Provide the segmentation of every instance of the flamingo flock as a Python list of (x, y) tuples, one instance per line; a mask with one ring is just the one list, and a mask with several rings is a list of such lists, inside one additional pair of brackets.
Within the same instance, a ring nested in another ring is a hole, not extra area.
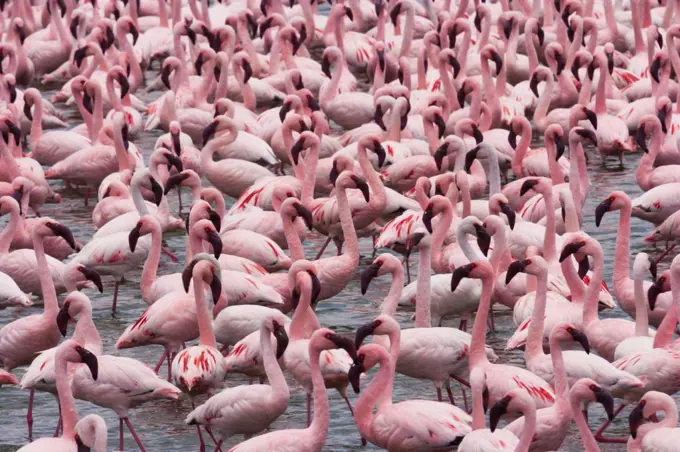
[[(3, 413), (5, 429), (25, 442), (19, 451), (171, 450), (156, 439), (183, 430), (194, 442), (177, 450), (248, 452), (313, 452), (339, 449), (333, 438), (353, 435), (356, 448), (370, 445), (393, 452), (601, 450), (680, 451), (676, 393), (680, 392), (680, 254), (672, 253), (680, 236), (680, 4), (673, 0), (559, 0), (546, 2), (439, 0), (254, 1), (139, 0), (133, 1), (11, 0), (0, 3), (0, 215), (6, 218), (0, 234), (0, 392), (26, 416), (15, 420)], [(50, 420), (39, 409), (41, 393), (51, 393), (58, 402)], [(296, 398), (304, 399), (306, 417), (290, 414)], [(76, 399), (98, 411), (80, 419)], [(338, 423), (336, 408), (353, 420), (352, 430)], [(405, 397), (400, 385), (408, 381), (419, 397)], [(640, 189), (617, 182), (628, 173)], [(598, 416), (589, 416), (590, 404), (602, 405)], [(140, 360), (139, 349), (159, 354)]]

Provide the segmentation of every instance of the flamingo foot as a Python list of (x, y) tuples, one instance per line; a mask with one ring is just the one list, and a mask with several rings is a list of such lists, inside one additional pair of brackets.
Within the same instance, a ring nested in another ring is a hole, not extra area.
[(26, 416), (28, 428), (28, 438), (29, 442), (32, 442), (33, 438), (33, 418), (32, 414), (34, 398), (34, 390), (30, 390), (28, 411)]

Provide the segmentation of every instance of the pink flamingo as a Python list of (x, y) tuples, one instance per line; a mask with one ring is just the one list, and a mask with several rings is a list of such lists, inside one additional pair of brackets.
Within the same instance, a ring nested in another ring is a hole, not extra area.
[(518, 388), (529, 395), (539, 409), (552, 405), (556, 399), (551, 387), (542, 379), (533, 373), (524, 369), (507, 365), (491, 363), (488, 359), (485, 352), (485, 333), (495, 278), (495, 273), (490, 263), (481, 260), (457, 268), (453, 273), (451, 281), (451, 290), (455, 290), (463, 278), (473, 278), (482, 280), (482, 295), (473, 328), (469, 355), (470, 370), (479, 367), (485, 370), (487, 377), (487, 386), (489, 390), (489, 402), (494, 403), (501, 400), (509, 390)]
[[(567, 434), (572, 418), (578, 414), (582, 415), (580, 404), (595, 401), (600, 403), (609, 417), (613, 417), (614, 400), (611, 394), (602, 386), (587, 378), (582, 378), (569, 384), (561, 346), (575, 340), (581, 342), (587, 350), (587, 340), (584, 335), (570, 324), (563, 324), (555, 326), (550, 335), (550, 354), (555, 374), (554, 381), (556, 396), (556, 401), (554, 405), (537, 411), (537, 424), (536, 431), (532, 446), (544, 450), (557, 450), (562, 444)], [(524, 430), (525, 419), (521, 418), (508, 425), (507, 429), (519, 437)], [(577, 388), (572, 394), (569, 389), (570, 386)], [(578, 410), (571, 410), (575, 405)], [(592, 439), (592, 434), (588, 433)]]
[[(75, 451), (84, 446), (77, 432), (78, 428), (78, 416), (73, 395), (71, 390), (67, 367), (68, 363), (85, 363), (93, 379), (98, 378), (98, 361), (96, 356), (74, 340), (67, 340), (58, 347), (55, 355), (56, 371), (56, 385), (62, 417), (63, 434), (58, 438), (41, 438), (30, 444), (19, 449), (23, 452), (35, 452), (47, 450), (64, 451)], [(102, 432), (104, 440), (107, 432)]]
[[(676, 427), (678, 420), (678, 412), (675, 402), (671, 396), (662, 392), (651, 391), (644, 395), (638, 404), (629, 416), (629, 426), (631, 434), (627, 444), (627, 450), (633, 452), (671, 451), (676, 441), (680, 439), (680, 429)], [(646, 419), (654, 418), (659, 411), (664, 412), (664, 420), (645, 424)]]
[[(288, 344), (288, 336), (285, 329), (287, 319), (282, 313), (274, 311), (263, 318), (259, 330), (264, 366), (269, 384), (239, 386), (222, 391), (191, 412), (184, 421), (189, 425), (205, 425), (211, 427), (219, 437), (221, 442), (236, 434), (243, 434), (247, 438), (265, 429), (286, 411), (289, 399), (289, 390), (283, 373), (276, 360), (282, 356)], [(276, 348), (273, 347), (272, 335), (276, 342)]]
[[(357, 402), (354, 418), (360, 434), (371, 443), (391, 451), (424, 450), (434, 450), (459, 444), (463, 436), (470, 432), (471, 417), (461, 409), (446, 403), (423, 400), (409, 400), (394, 404), (392, 400), (395, 366), (385, 348), (376, 344), (368, 344), (360, 347), (354, 362), (349, 371), (349, 377), (354, 389), (358, 393), (360, 389), (360, 375), (379, 364), (380, 369)], [(391, 342), (391, 347), (399, 347), (398, 334), (395, 342)], [(376, 404), (379, 408), (373, 413)], [(357, 337), (359, 344), (361, 339)]]
[[(631, 214), (633, 209), (629, 196), (621, 191), (614, 191), (596, 207), (596, 225), (599, 226), (606, 212), (619, 210), (620, 214), (614, 259), (613, 278), (614, 286), (613, 291), (620, 306), (630, 317), (635, 317), (635, 302), (634, 283), (629, 274), (629, 264), (631, 232)], [(658, 326), (668, 310), (672, 309), (672, 297), (668, 294), (660, 294), (657, 298), (654, 309), (649, 309), (647, 313), (650, 325)], [(643, 286), (643, 293), (647, 292), (651, 286), (650, 282), (644, 281)], [(622, 341), (627, 337), (621, 337)]]
[(329, 412), (329, 405), (324, 381), (321, 371), (321, 351), (331, 351), (338, 348), (346, 350), (349, 354), (355, 354), (355, 350), (351, 341), (338, 335), (330, 330), (323, 328), (314, 332), (308, 342), (308, 354), (314, 398), (314, 416), (313, 420), (306, 429), (286, 430), (281, 430), (265, 434), (248, 440), (232, 448), (231, 452), (262, 450), (266, 450), (274, 452), (292, 449), (317, 452), (321, 452), (327, 436), (330, 421)]
[[(654, 168), (654, 163), (664, 141), (664, 132), (665, 124), (662, 124), (656, 116), (652, 115), (646, 115), (640, 120), (637, 138), (637, 143), (645, 153), (640, 160), (636, 174), (636, 180), (641, 189), (646, 191), (664, 184), (680, 182), (680, 176), (678, 176), (678, 170), (680, 170), (680, 165), (665, 165)], [(651, 140), (648, 147), (646, 143), (646, 134), (651, 133)]]

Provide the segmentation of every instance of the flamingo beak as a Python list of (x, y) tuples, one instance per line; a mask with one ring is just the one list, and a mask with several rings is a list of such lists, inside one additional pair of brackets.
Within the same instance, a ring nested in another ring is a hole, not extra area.
[(62, 307), (57, 315), (56, 321), (57, 325), (62, 337), (66, 337), (67, 334), (68, 324), (70, 320), (70, 316), (68, 311), (69, 309), (70, 303), (65, 303), (63, 307)]
[(355, 335), (355, 341), (354, 345), (357, 349), (361, 347), (365, 338), (373, 334), (374, 331), (380, 323), (379, 321), (375, 320), (371, 322), (363, 325), (358, 328)]
[(80, 346), (76, 346), (76, 350), (80, 356), (82, 362), (86, 364), (90, 371), (93, 379), (96, 381), (98, 376), (98, 362), (97, 358), (94, 354), (83, 347)]
[(506, 215), (510, 229), (513, 231), (516, 220), (516, 213), (512, 207), (508, 204), (503, 202), (499, 202), (499, 207), (501, 212)]
[(138, 241), (140, 236), (140, 230), (142, 226), (142, 225), (139, 221), (136, 226), (131, 230), (128, 236), (128, 239), (130, 250), (134, 253)]
[(490, 431), (494, 432), (502, 416), (506, 414), (510, 401), (512, 400), (511, 396), (505, 396), (496, 403), (491, 409), (489, 415)]
[(613, 199), (607, 198), (600, 203), (596, 208), (595, 213), (596, 226), (599, 227), (603, 217), (605, 213), (609, 211), (613, 202)]
[(100, 274), (96, 270), (92, 269), (82, 266), (79, 270), (85, 278), (95, 284), (100, 293), (103, 293), (103, 286)]
[(67, 227), (59, 223), (48, 223), (47, 225), (52, 231), (55, 235), (63, 238), (69, 245), (72, 249), (76, 250), (76, 245), (74, 237), (70, 229)]
[(525, 261), (513, 261), (509, 266), (506, 273), (506, 280), (505, 282), (507, 286), (517, 274), (525, 271), (526, 266)]
[(286, 332), (284, 327), (276, 322), (274, 322), (274, 329), (273, 333), (275, 338), (277, 342), (276, 356), (277, 360), (282, 357), (289, 343), (289, 338)]
[(303, 220), (307, 228), (311, 231), (313, 228), (313, 220), (312, 213), (306, 207), (301, 204), (296, 204), (295, 209), (297, 213)]
[(361, 284), (361, 294), (365, 295), (369, 287), (372, 280), (377, 277), (381, 266), (379, 263), (373, 263), (367, 267), (361, 274), (360, 278)]
[(208, 241), (211, 245), (213, 247), (213, 251), (215, 259), (219, 259), (222, 252), (223, 243), (219, 235), (216, 231), (210, 230), (207, 234)]
[(582, 332), (580, 330), (574, 329), (572, 328), (570, 332), (570, 333), (572, 337), (576, 342), (580, 343), (586, 353), (589, 354), (590, 352), (590, 347), (589, 342), (586, 335)]
[(639, 427), (643, 424), (644, 420), (643, 412), (645, 403), (642, 400), (631, 412), (629, 416), (629, 428), (631, 433), (631, 437), (634, 439), (636, 438)]
[(452, 275), (451, 286), (451, 292), (454, 292), (460, 283), (461, 280), (468, 277), (474, 267), (473, 263), (462, 266), (455, 269)]

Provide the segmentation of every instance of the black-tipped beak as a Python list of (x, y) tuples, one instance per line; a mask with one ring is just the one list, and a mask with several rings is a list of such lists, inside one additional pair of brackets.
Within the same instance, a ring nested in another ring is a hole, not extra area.
[(392, 22), (392, 24), (396, 27), (397, 25), (398, 17), (401, 11), (401, 7), (402, 7), (401, 3), (397, 3), (390, 13), (390, 18)]
[[(76, 17), (72, 17), (71, 23), (69, 27), (69, 29), (74, 39), (78, 39), (77, 31), (80, 21), (80, 16), (74, 16)], [(20, 39), (21, 39), (21, 34), (24, 34), (23, 33), (20, 28), (16, 28), (18, 29), (16, 30), (19, 35)], [(21, 40), (22, 44), (23, 44), (23, 40)]]
[(134, 253), (138, 241), (140, 236), (140, 230), (142, 226), (142, 225), (139, 221), (136, 226), (131, 230), (128, 236), (129, 247), (132, 253), (133, 252)]
[[(292, 105), (290, 102), (284, 102), (280, 108), (279, 113), (279, 118), (282, 123), (283, 123), (287, 114), (291, 109)], [(205, 136), (204, 134), (204, 138), (205, 140)]]
[(361, 374), (365, 371), (363, 367), (363, 361), (357, 357), (354, 361), (348, 372), (348, 379), (355, 393), (358, 394), (360, 393), (360, 378)]
[(376, 17), (380, 17), (384, 9), (384, 5), (382, 0), (376, 0), (375, 3), (375, 5)]
[(468, 151), (468, 152), (465, 157), (465, 162), (464, 167), (465, 171), (469, 173), (472, 165), (477, 157), (478, 151), (479, 153), (480, 147), (478, 146)]
[(130, 90), (130, 85), (128, 80), (125, 76), (121, 76), (117, 79), (120, 85), (121, 92), (120, 94), (121, 98), (123, 98), (127, 95)]
[(23, 109), (23, 112), (26, 117), (29, 121), (33, 121), (33, 117), (30, 103), (27, 101), (25, 101)]
[(372, 280), (377, 277), (381, 266), (380, 264), (373, 263), (365, 269), (361, 274), (360, 278), (361, 284), (361, 291), (362, 295), (365, 295), (369, 287)]
[(22, 214), (23, 214), (22, 210), (22, 206), (21, 206), (24, 193), (24, 187), (21, 185), (18, 189), (14, 190), (12, 194), (12, 198), (16, 200), (19, 205), (20, 216)]
[(221, 238), (217, 232), (210, 230), (207, 234), (208, 243), (209, 242), (213, 248), (214, 257), (218, 260), (222, 252), (223, 244)]
[(97, 358), (94, 354), (83, 347), (79, 346), (76, 346), (76, 350), (80, 356), (82, 362), (86, 364), (90, 371), (93, 379), (96, 381), (98, 377), (98, 362)]
[(491, 241), (491, 237), (486, 229), (482, 225), (476, 224), (474, 226), (476, 231), (477, 243), (480, 249), (484, 256), (487, 256), (490, 247)]
[(274, 327), (273, 334), (277, 342), (276, 356), (277, 360), (282, 357), (289, 343), (289, 339), (284, 327), (278, 323), (274, 323)]
[(131, 26), (129, 31), (132, 35), (133, 39), (133, 45), (135, 45), (139, 37), (139, 32), (136, 27), (132, 26)]
[(434, 215), (433, 212), (433, 208), (432, 204), (429, 204), (426, 208), (423, 214), (422, 221), (428, 232), (428, 233), (432, 234), (433, 230), (432, 224), (432, 220)]
[(166, 195), (174, 188), (178, 186), (185, 180), (189, 177), (187, 173), (179, 172), (181, 173), (174, 174), (169, 177), (166, 182), (164, 193)]
[(590, 140), (593, 145), (597, 145), (597, 137), (595, 133), (593, 131), (579, 127), (575, 129), (577, 134), (583, 138), (586, 139)]
[(374, 330), (378, 327), (380, 323), (377, 319), (373, 321), (359, 327), (356, 332), (354, 345), (358, 350), (363, 343), (366, 337), (373, 335)]
[(165, 153), (165, 157), (170, 165), (175, 167), (179, 173), (183, 171), (183, 164), (180, 158), (175, 154), (171, 152), (167, 152), (169, 153)]
[(70, 229), (64, 225), (57, 223), (48, 223), (47, 226), (52, 230), (54, 234), (63, 238), (68, 244), (71, 248), (75, 250), (76, 246), (74, 237)]
[[(210, 286), (213, 303), (217, 304), (221, 296), (222, 292), (222, 287), (221, 280), (218, 274), (213, 273), (212, 282), (211, 280)], [(218, 272), (219, 274), (219, 269)]]
[(512, 128), (511, 128), (508, 135), (508, 142), (512, 148), (516, 150), (517, 144), (517, 135)]
[(506, 396), (501, 399), (490, 409), (489, 416), (489, 420), (490, 428), (491, 432), (494, 432), (502, 416), (506, 414), (508, 406), (511, 400), (511, 396)]
[(507, 216), (509, 228), (513, 231), (516, 220), (516, 213), (512, 207), (508, 204), (500, 201), (499, 205), (501, 212)]
[(663, 49), (663, 36), (659, 33), (657, 33), (656, 41), (659, 46), (660, 49)]
[(251, 64), (246, 60), (242, 61), (242, 65), (244, 72), (244, 83), (246, 83), (249, 81), (253, 74), (253, 70)]
[(21, 132), (20, 128), (16, 126), (13, 122), (8, 119), (4, 121), (9, 131), (12, 135), (14, 139), (16, 144), (20, 143), (21, 137)]
[(607, 62), (607, 69), (610, 75), (613, 73), (614, 67), (614, 57), (613, 53), (608, 53), (606, 54)]
[(595, 217), (596, 227), (600, 226), (602, 219), (605, 213), (609, 211), (613, 202), (613, 199), (607, 198), (598, 205), (595, 210)]
[(461, 66), (458, 60), (452, 54), (449, 58), (449, 65), (452, 66), (454, 79), (457, 78), (461, 68)]
[(67, 302), (60, 310), (58, 314), (56, 319), (57, 325), (62, 337), (66, 337), (67, 334), (68, 324), (70, 320), (70, 316), (68, 311), (69, 309), (69, 305)]
[(509, 41), (513, 26), (513, 21), (514, 20), (510, 19), (504, 22), (503, 27), (503, 32), (506, 39)]
[(220, 216), (215, 210), (211, 209), (209, 211), (209, 218), (215, 227), (216, 230), (219, 231), (221, 230), (221, 220)]
[(331, 64), (329, 59), (325, 56), (322, 59), (322, 70), (325, 75), (329, 78), (332, 78), (331, 68)]
[(217, 121), (212, 121), (203, 131), (202, 137), (203, 139), (203, 146), (207, 146), (205, 145), (214, 137), (216, 129), (218, 124)]
[(662, 132), (667, 135), (667, 130), (666, 121), (667, 113), (665, 108), (663, 108), (658, 111), (657, 117), (659, 118), (661, 125)]
[(369, 187), (366, 181), (362, 179), (358, 178), (356, 178), (355, 183), (357, 187), (361, 192), (366, 202), (370, 202), (370, 192)]
[(103, 286), (100, 274), (96, 270), (88, 268), (89, 267), (82, 266), (79, 270), (85, 278), (95, 284), (100, 293), (103, 293)]
[(597, 116), (594, 111), (591, 110), (586, 108), (585, 111), (586, 116), (588, 120), (592, 125), (595, 130), (597, 130), (598, 125), (598, 121)]
[(86, 55), (86, 49), (83, 47), (79, 47), (74, 53), (74, 61), (76, 65), (77, 68), (80, 68), (84, 59)]
[(193, 269), (198, 261), (193, 259), (182, 272), (182, 280), (184, 289), (186, 293), (188, 293), (190, 285), (193, 275)]
[(588, 257), (584, 257), (580, 262), (579, 260), (578, 275), (582, 280), (585, 277), (590, 269), (590, 265)]
[(457, 99), (458, 103), (461, 107), (462, 108), (464, 106), (465, 102), (467, 96), (464, 89), (462, 88), (457, 91)]
[(376, 53), (378, 59), (378, 63), (381, 71), (385, 72), (385, 54), (384, 50), (377, 50)]
[(574, 243), (569, 243), (564, 246), (561, 254), (559, 260), (560, 263), (573, 254), (579, 251), (585, 244), (585, 242), (578, 242)]
[(566, 60), (564, 57), (561, 53), (556, 53), (555, 57), (557, 64), (556, 72), (558, 76), (562, 73), (566, 66)]
[(374, 116), (374, 120), (379, 127), (384, 131), (386, 131), (387, 130), (383, 120), (383, 115), (382, 108), (378, 104), (375, 109)]
[(320, 105), (318, 101), (312, 97), (310, 95), (310, 98), (308, 100), (308, 105), (311, 111), (320, 111)]
[(310, 276), (312, 284), (311, 298), (310, 303), (313, 307), (318, 303), (321, 290), (321, 285), (320, 281), (316, 275), (310, 272)]
[(297, 165), (299, 161), (299, 156), (302, 151), (303, 151), (304, 147), (305, 140), (304, 137), (300, 137), (294, 144), (291, 149), (291, 154), (293, 161), (294, 164)]
[(195, 45), (197, 40), (196, 32), (193, 29), (192, 30), (188, 24), (186, 28), (186, 33), (192, 45)]
[(202, 67), (204, 63), (203, 56), (204, 55), (199, 53), (199, 54), (194, 64), (196, 74), (199, 76), (202, 76)]
[(543, 28), (539, 25), (537, 29), (537, 36), (539, 41), (539, 45), (542, 47), (544, 44), (545, 38), (545, 34)]
[(480, 33), (482, 32), (482, 27), (481, 16), (478, 11), (475, 15), (474, 21), (474, 25), (477, 31)]
[(539, 97), (538, 87), (539, 81), (538, 82), (538, 78), (535, 73), (531, 78), (530, 81), (530, 89), (535, 96)]
[(606, 413), (609, 420), (613, 420), (614, 416), (614, 399), (612, 395), (605, 389), (600, 387), (596, 387), (592, 389), (592, 390), (596, 397), (596, 401), (602, 405)]
[(525, 271), (526, 265), (525, 261), (513, 261), (509, 266), (506, 273), (506, 282), (505, 280), (506, 285), (510, 283), (515, 276), (519, 273), (523, 273)]
[(573, 62), (571, 68), (572, 75), (573, 75), (576, 80), (580, 80), (579, 74), (578, 72), (581, 66), (580, 60), (577, 56)]
[(300, 203), (295, 205), (295, 209), (298, 215), (302, 218), (306, 226), (310, 232), (313, 228), (313, 217), (311, 211), (304, 206)]
[(661, 65), (661, 61), (660, 58), (655, 58), (650, 66), (649, 71), (650, 75), (652, 78), (656, 83), (660, 83), (659, 73)]
[(650, 310), (654, 310), (659, 293), (660, 294), (664, 292), (663, 288), (664, 284), (664, 278), (656, 279), (653, 283), (649, 288), (647, 292), (647, 297)]
[(646, 140), (646, 134), (643, 126), (637, 129), (636, 138), (636, 142), (639, 147), (644, 151), (642, 152), (648, 153), (649, 151)]
[(629, 416), (629, 426), (632, 438), (635, 439), (639, 428), (644, 422), (644, 417), (643, 413), (645, 402), (640, 402), (631, 412)]
[(554, 136), (554, 140), (556, 147), (556, 160), (559, 160), (563, 155), (565, 151), (565, 145), (561, 135), (556, 135)]
[(447, 149), (448, 147), (446, 143), (444, 143), (436, 150), (433, 156), (438, 171), (441, 171), (444, 157), (447, 155)]
[(451, 292), (454, 292), (460, 283), (463, 278), (467, 278), (471, 272), (474, 264), (468, 264), (463, 266), (462, 266), (455, 269), (452, 275), (451, 286)]
[[(259, 27), (259, 34), (260, 38), (263, 38), (266, 31), (266, 30), (270, 28), (272, 23), (273, 17), (269, 17), (262, 22), (261, 23)], [(262, 1), (261, 5), (264, 3)]]
[(329, 179), (334, 187), (339, 176), (339, 172), (337, 168), (337, 164), (334, 160), (331, 170), (329, 174)]
[(503, 64), (503, 60), (500, 55), (496, 52), (492, 52), (491, 57), (494, 62), (496, 66), (496, 74), (498, 74), (501, 72)]
[(352, 9), (348, 6), (346, 6), (345, 9), (345, 13), (349, 20), (352, 21), (354, 17)]
[(76, 434), (74, 439), (75, 439), (77, 447), (77, 452), (91, 452), (91, 448), (85, 445), (82, 441), (82, 440), (78, 434)]
[(539, 181), (535, 179), (529, 179), (524, 182), (520, 190), (520, 196), (524, 196), (528, 191), (533, 190), (536, 185), (538, 185)]
[(573, 328), (568, 332), (572, 335), (573, 340), (579, 343), (587, 354), (591, 353), (590, 352), (590, 347), (588, 339), (586, 335), (581, 331)]
[(169, 76), (170, 78), (171, 68), (168, 66), (162, 68), (161, 73), (161, 80), (168, 90), (170, 90), (171, 86)]
[(163, 189), (161, 185), (152, 177), (150, 177), (150, 181), (151, 189), (154, 195), (154, 203), (158, 206), (159, 206), (162, 200), (163, 196)]
[(484, 139), (483, 135), (478, 126), (474, 125), (472, 127), (473, 132), (473, 136), (476, 142), (476, 144), (480, 144)]
[(384, 148), (383, 147), (380, 142), (375, 142), (374, 145), (374, 151), (378, 157), (378, 168), (382, 168), (385, 162), (387, 155)]

